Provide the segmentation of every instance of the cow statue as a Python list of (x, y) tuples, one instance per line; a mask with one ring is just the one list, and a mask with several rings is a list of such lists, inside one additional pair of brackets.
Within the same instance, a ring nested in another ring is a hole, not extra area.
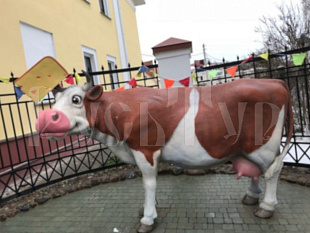
[[(117, 156), (124, 162), (138, 166), (142, 173), (145, 195), (144, 210), (138, 232), (151, 232), (154, 226), (154, 222), (157, 217), (155, 196), (157, 183), (156, 179), (158, 167), (160, 161), (171, 163), (184, 168), (198, 169), (205, 169), (228, 162), (232, 163), (238, 179), (243, 175), (251, 178), (250, 185), (242, 201), (246, 205), (254, 205), (258, 203), (261, 192), (258, 178), (263, 174), (266, 182), (264, 196), (257, 209), (254, 213), (257, 217), (268, 218), (272, 216), (277, 200), (276, 193), (278, 178), (283, 165), (283, 159), (288, 151), (293, 129), (293, 121), (292, 106), (289, 91), (285, 82), (278, 80), (243, 79), (216, 86), (176, 88), (164, 89), (140, 88), (111, 92), (104, 92), (101, 85), (92, 86), (91, 77), (83, 71), (88, 81), (82, 86), (71, 86), (61, 91), (59, 87), (54, 90), (56, 102), (52, 109), (41, 111), (36, 122), (36, 129), (42, 136), (58, 140), (70, 135), (77, 134), (87, 135), (104, 144)], [(287, 141), (281, 153), (280, 145), (285, 128)]]

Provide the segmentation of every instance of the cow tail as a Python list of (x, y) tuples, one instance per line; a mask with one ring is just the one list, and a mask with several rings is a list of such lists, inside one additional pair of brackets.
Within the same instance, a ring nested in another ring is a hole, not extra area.
[(284, 85), (287, 90), (287, 97), (288, 99), (286, 107), (286, 123), (285, 121), (286, 128), (286, 132), (287, 136), (286, 141), (284, 148), (279, 156), (276, 157), (274, 161), (271, 165), (267, 170), (265, 174), (265, 177), (269, 178), (271, 177), (277, 172), (282, 169), (283, 163), (284, 162), (282, 162), (288, 151), (290, 146), (290, 142), (293, 134), (293, 128), (294, 130), (293, 124), (294, 126), (292, 107), (292, 103), (289, 89), (287, 85), (283, 82)]
[(291, 140), (293, 133), (294, 125), (292, 107), (292, 102), (289, 89), (287, 85), (285, 83), (286, 88), (288, 93), (287, 94), (288, 99), (287, 108), (286, 126), (286, 132), (287, 136), (285, 146), (280, 156), (281, 156), (283, 160), (289, 149)]

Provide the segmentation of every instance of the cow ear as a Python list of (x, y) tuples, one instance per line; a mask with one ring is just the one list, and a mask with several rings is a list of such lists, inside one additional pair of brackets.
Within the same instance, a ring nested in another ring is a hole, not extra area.
[(98, 100), (101, 96), (103, 92), (103, 87), (101, 85), (97, 85), (93, 87), (87, 94), (88, 99), (92, 101), (94, 101)]

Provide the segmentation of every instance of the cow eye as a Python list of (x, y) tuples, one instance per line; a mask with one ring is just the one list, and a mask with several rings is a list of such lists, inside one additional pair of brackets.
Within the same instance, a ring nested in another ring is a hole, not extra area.
[(75, 94), (72, 98), (72, 103), (76, 105), (80, 104), (82, 102), (82, 98), (80, 96), (76, 95)]

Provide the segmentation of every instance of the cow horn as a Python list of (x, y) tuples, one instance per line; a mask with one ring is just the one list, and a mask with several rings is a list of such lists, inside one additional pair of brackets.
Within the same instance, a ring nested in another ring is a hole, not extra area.
[(66, 89), (62, 87), (58, 84), (52, 91), (52, 92), (54, 96), (55, 97), (58, 92), (62, 92)]
[(83, 87), (84, 92), (85, 91), (88, 91), (91, 86), (93, 86), (93, 80), (91, 76), (86, 71), (82, 70), (82, 73), (85, 75), (87, 82)]

